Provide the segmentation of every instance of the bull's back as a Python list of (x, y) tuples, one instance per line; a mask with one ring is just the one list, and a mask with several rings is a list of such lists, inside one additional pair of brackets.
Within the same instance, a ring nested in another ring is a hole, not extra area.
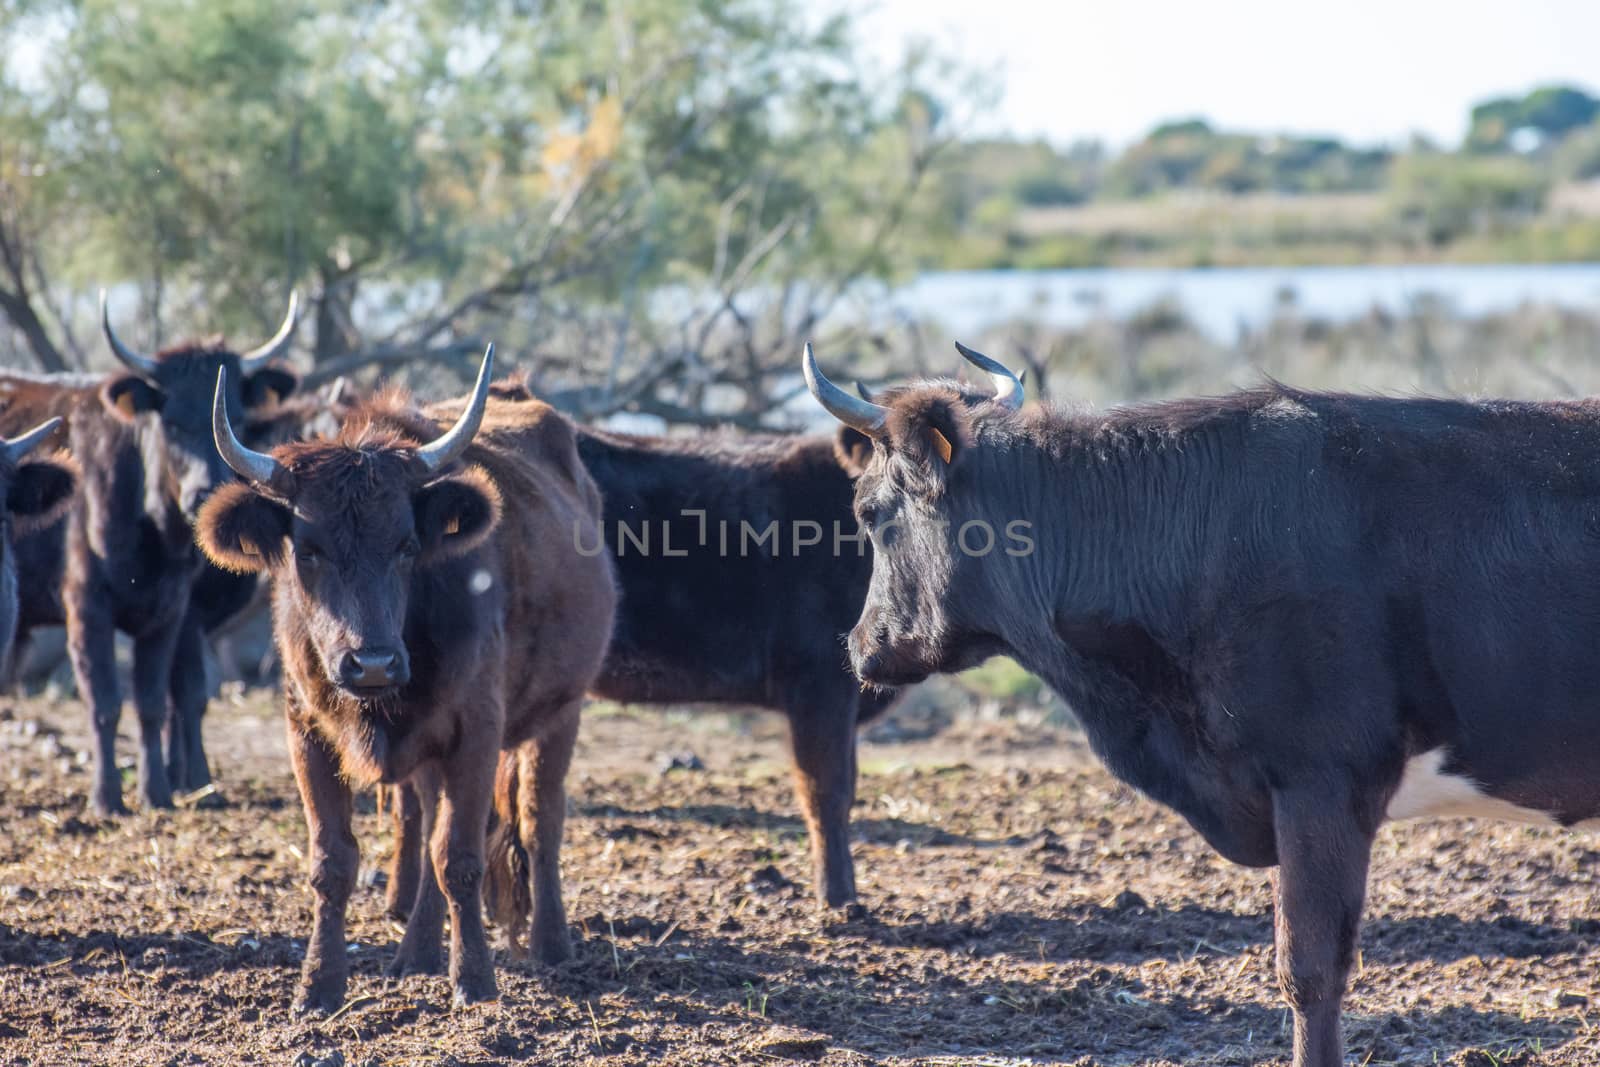
[[(827, 439), (759, 438), (738, 443), (715, 439), (656, 439), (580, 431), (579, 452), (604, 497), (603, 546), (615, 560), (623, 593), (615, 636), (595, 691), (614, 700), (642, 702), (729, 702), (774, 705), (799, 676), (831, 678), (844, 671), (842, 638), (859, 616), (871, 564), (863, 544), (844, 541), (835, 555), (835, 532), (854, 534), (851, 481), (834, 458)], [(798, 544), (820, 532), (819, 544)]]

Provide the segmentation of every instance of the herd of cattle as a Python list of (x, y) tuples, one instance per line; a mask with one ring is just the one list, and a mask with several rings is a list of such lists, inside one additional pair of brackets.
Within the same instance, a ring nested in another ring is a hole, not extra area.
[[(1372, 839), (1385, 820), (1433, 814), (1489, 815), (1573, 826), (1600, 816), (1600, 402), (1467, 402), (1307, 393), (1274, 383), (1230, 396), (1087, 412), (1024, 407), (1024, 384), (999, 363), (958, 345), (994, 389), (940, 379), (858, 396), (829, 382), (806, 347), (802, 368), (814, 398), (842, 424), (836, 437), (634, 437), (575, 426), (513, 377), (494, 382), (491, 346), (469, 397), (422, 407), (396, 389), (360, 399), (297, 395), (298, 378), (281, 364), (298, 308), (271, 341), (245, 354), (213, 342), (142, 355), (118, 339), (101, 304), (105, 336), (125, 371), (108, 377), (0, 374), (0, 660), (35, 627), (60, 623), (97, 738), (90, 806), (106, 817), (125, 811), (114, 749), (121, 706), (114, 634), (132, 638), (140, 803), (156, 808), (210, 780), (201, 734), (203, 637), (269, 584), (293, 766), (309, 826), (314, 918), (296, 1010), (333, 1013), (346, 995), (345, 909), (358, 872), (352, 792), (391, 789), (398, 833), (388, 906), (407, 921), (392, 973), (440, 971), (445, 914), (451, 918), (448, 969), (458, 1004), (495, 997), (496, 981), (482, 914), (487, 905), (517, 950), (551, 962), (570, 954), (558, 869), (567, 773), (587, 693), (630, 702), (724, 702), (772, 707), (787, 714), (819, 901), (835, 907), (855, 899), (848, 821), (855, 790), (855, 730), (910, 683), (1008, 653), (1065, 695), (1112, 772), (1182, 814), (1219, 853), (1240, 864), (1276, 867), (1278, 978), (1293, 1011), (1296, 1067), (1341, 1063), (1340, 1004), (1355, 951)], [(864, 536), (728, 540), (727, 530), (859, 529)]]

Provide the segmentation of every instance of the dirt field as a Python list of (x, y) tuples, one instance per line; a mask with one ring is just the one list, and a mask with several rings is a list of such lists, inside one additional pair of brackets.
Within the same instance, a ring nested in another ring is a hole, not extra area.
[[(1070, 733), (1006, 725), (959, 725), (928, 741), (867, 741), (856, 823), (862, 914), (820, 915), (810, 903), (803, 833), (793, 813), (782, 735), (774, 718), (617, 712), (590, 715), (571, 784), (573, 811), (564, 858), (569, 913), (578, 927), (578, 956), (557, 970), (502, 966), (500, 1002), (452, 1014), (446, 979), (381, 977), (399, 931), (382, 917), (381, 865), (389, 837), (368, 803), (358, 823), (366, 869), (351, 908), (352, 999), (334, 1020), (301, 1024), (287, 1014), (310, 916), (302, 876), (303, 826), (270, 693), (214, 708), (207, 730), (222, 778), (217, 796), (183, 810), (102, 824), (84, 819), (83, 712), (77, 703), (0, 702), (0, 1064), (495, 1064), (517, 1062), (636, 1064), (928, 1063), (1235, 1064), (1283, 1061), (1287, 1019), (1272, 978), (1269, 876), (1225, 865), (1176, 819), (1113, 783)], [(1361, 970), (1346, 1008), (1352, 1063), (1459, 1064), (1475, 1067), (1600, 1063), (1600, 1035), (1588, 1012), (1600, 998), (1599, 839), (1513, 827), (1444, 822), (1387, 829), (1375, 860)], [(661, 771), (663, 753), (695, 753), (706, 769)]]

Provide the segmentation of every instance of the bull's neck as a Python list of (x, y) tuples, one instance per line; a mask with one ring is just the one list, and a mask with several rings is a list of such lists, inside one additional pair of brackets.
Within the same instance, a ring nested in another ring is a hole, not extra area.
[(192, 536), (187, 520), (163, 488), (159, 479), (159, 457), (152, 459), (134, 430), (119, 427), (95, 440), (83, 435), (74, 436), (74, 453), (82, 458), (85, 516), (90, 544), (98, 554), (108, 558), (130, 552), (138, 541), (129, 534), (142, 522), (148, 522), (171, 544), (185, 544)]
[[(1207, 530), (1217, 473), (1202, 442), (1191, 448), (1139, 446), (1114, 437), (1115, 429), (1070, 434), (1065, 442), (1030, 448), (1022, 463), (1037, 487), (1036, 517), (1038, 610), (1060, 625), (1134, 622), (1155, 634), (1177, 635), (1192, 619), (1197, 606), (1197, 584), (1203, 576)], [(1040, 634), (1040, 639), (1055, 639), (1056, 633)]]

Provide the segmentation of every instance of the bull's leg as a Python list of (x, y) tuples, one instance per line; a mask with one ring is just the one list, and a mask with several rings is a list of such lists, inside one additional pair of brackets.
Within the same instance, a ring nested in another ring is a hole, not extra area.
[(133, 662), (134, 699), (138, 715), (141, 739), (138, 761), (138, 784), (143, 803), (148, 808), (169, 808), (173, 806), (171, 785), (168, 777), (163, 746), (163, 732), (169, 717), (168, 689), (172, 671), (174, 651), (182, 628), (181, 624), (175, 627), (159, 627), (135, 638)]
[(566, 810), (565, 778), (570, 767), (578, 731), (580, 706), (576, 704), (561, 712), (557, 724), (541, 738), (527, 743), (519, 751), (520, 769), (517, 799), (518, 835), (529, 862), (529, 893), (532, 904), (531, 934), (527, 942), (530, 952), (542, 963), (553, 965), (569, 958), (572, 952), (563, 900), (560, 870), (560, 854)]
[(93, 773), (94, 779), (90, 800), (93, 813), (104, 816), (126, 814), (116, 762), (116, 737), (121, 711), (121, 695), (115, 667), (115, 628), (109, 613), (99, 604), (82, 594), (68, 599), (66, 623), (68, 652), (79, 693), (89, 706), (96, 743)]
[(422, 811), (415, 787), (410, 782), (389, 788), (393, 823), (394, 845), (386, 891), (386, 909), (389, 916), (403, 921), (410, 915), (418, 890), (422, 861), (423, 843), (427, 838), (422, 825)]
[(794, 783), (809, 837), (815, 895), (820, 904), (837, 908), (855, 900), (856, 892), (849, 836), (849, 818), (856, 787), (856, 698), (853, 693), (831, 694), (813, 701), (791, 703), (787, 710), (794, 761)]
[(1274, 794), (1275, 832), (1280, 863), (1275, 900), (1277, 969), (1280, 985), (1294, 1012), (1294, 1067), (1338, 1067), (1343, 1062), (1340, 1017), (1341, 1003), (1357, 943), (1372, 837), (1357, 824), (1349, 787), (1281, 791)]
[(211, 779), (202, 739), (202, 722), (207, 703), (202, 631), (191, 610), (186, 615), (177, 636), (170, 675), (171, 712), (168, 729), (168, 770), (172, 788), (181, 791), (194, 791), (205, 787)]
[(451, 922), (450, 970), (456, 1006), (495, 999), (497, 991), (493, 962), (484, 927), (482, 901), (486, 825), (492, 797), (499, 742), (489, 743), (487, 737), (477, 736), (466, 740), (444, 766), (444, 785), (430, 845), (436, 879), (447, 900)]
[[(399, 791), (411, 796), (417, 805), (418, 871), (420, 876), (409, 906), (409, 914), (400, 946), (388, 969), (389, 976), (400, 977), (411, 974), (438, 974), (443, 972), (442, 940), (444, 926), (445, 904), (438, 879), (432, 871), (433, 857), (421, 847), (421, 843), (430, 841), (438, 821), (440, 775), (435, 767), (427, 766), (419, 770)], [(430, 870), (421, 870), (424, 860)]]
[(304, 807), (309, 833), (309, 881), (315, 897), (313, 931), (307, 946), (300, 987), (294, 1006), (295, 1013), (332, 1013), (342, 1006), (349, 969), (345, 938), (345, 911), (357, 877), (359, 849), (351, 828), (352, 798), (340, 775), (336, 757), (319, 738), (290, 720), (288, 727), (289, 754)]

